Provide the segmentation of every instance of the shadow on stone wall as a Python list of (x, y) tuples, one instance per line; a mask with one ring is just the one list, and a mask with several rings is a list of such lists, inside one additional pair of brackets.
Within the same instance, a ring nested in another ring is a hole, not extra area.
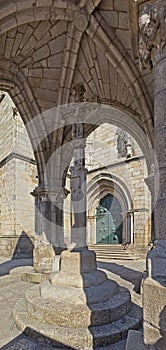
[(34, 245), (31, 238), (27, 235), (25, 231), (22, 231), (22, 232), (19, 238), (13, 254), (12, 259), (26, 259), (33, 258), (33, 253)]

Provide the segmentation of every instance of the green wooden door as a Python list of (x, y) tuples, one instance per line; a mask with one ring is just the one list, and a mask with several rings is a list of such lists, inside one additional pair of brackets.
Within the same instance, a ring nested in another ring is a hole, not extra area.
[(100, 205), (99, 205), (97, 209), (96, 218), (96, 243), (101, 244), (115, 244), (119, 243), (118, 238), (116, 234), (116, 227), (115, 227), (111, 213), (105, 208)]
[(101, 244), (118, 244), (122, 243), (122, 220), (121, 209), (119, 201), (112, 195), (108, 194), (101, 200), (99, 205), (96, 210), (96, 243)]

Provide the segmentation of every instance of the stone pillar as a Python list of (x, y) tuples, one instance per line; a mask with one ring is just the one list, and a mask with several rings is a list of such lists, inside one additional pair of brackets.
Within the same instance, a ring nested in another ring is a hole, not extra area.
[(33, 252), (33, 261), (34, 271), (38, 273), (44, 273), (48, 274), (49, 273), (54, 272), (54, 267), (55, 253), (51, 243), (50, 242), (50, 236), (49, 238), (50, 231), (50, 227), (51, 203), (48, 196), (48, 187), (39, 187), (35, 188), (31, 194), (35, 197), (35, 225), (36, 237), (35, 246)]
[(85, 139), (83, 133), (83, 123), (77, 123), (73, 125), (72, 134), (72, 144), (74, 152), (74, 165), (70, 168), (71, 174), (71, 207), (73, 212), (72, 219), (74, 216), (74, 225), (72, 222), (71, 233), (71, 239), (75, 246), (75, 249), (79, 250), (80, 249), (86, 248), (86, 178), (87, 170), (85, 167)]
[(69, 192), (66, 188), (62, 187), (63, 188), (58, 187), (60, 188), (55, 189), (55, 191), (49, 191), (49, 198), (51, 202), (51, 241), (54, 246), (55, 250), (57, 254), (61, 253), (62, 250), (66, 249), (66, 246), (64, 242), (64, 201), (67, 197), (69, 193)]
[(150, 243), (154, 244), (153, 243), (155, 240), (155, 234), (154, 219), (154, 215), (155, 199), (155, 173), (156, 172), (152, 171), (149, 176), (145, 179), (145, 182), (149, 189), (151, 193), (151, 241)]
[(140, 31), (139, 46), (140, 58), (142, 67), (153, 69), (154, 75), (154, 128), (155, 150), (156, 161), (155, 168), (155, 182), (154, 191), (155, 208), (154, 212), (155, 232), (155, 237), (154, 248), (148, 253), (147, 262), (147, 266), (148, 278), (145, 279), (143, 290), (144, 329), (144, 338), (145, 348), (150, 349), (164, 349), (166, 340), (165, 306), (166, 298), (166, 224), (165, 220), (166, 196), (166, 27), (165, 23), (166, 13), (166, 3), (162, 0), (153, 1), (145, 5), (140, 6), (139, 21)]
[[(40, 238), (44, 232), (45, 236), (47, 236), (47, 232), (49, 232), (48, 228), (48, 224), (50, 221), (50, 211), (51, 203), (49, 200), (48, 191), (48, 187), (41, 187), (39, 186), (35, 188), (31, 194), (35, 197), (35, 231)], [(48, 238), (50, 237), (47, 237), (48, 240), (50, 240)]]
[(166, 12), (166, 5), (162, 0), (158, 0), (140, 8), (140, 36), (139, 45), (141, 64), (146, 68), (153, 69), (154, 73), (154, 126), (155, 150), (156, 162), (154, 171), (155, 171), (155, 190), (154, 195), (155, 207), (154, 212), (155, 234), (155, 248), (153, 254), (149, 255), (152, 257), (151, 262), (152, 265), (150, 269), (153, 277), (159, 278), (161, 276), (166, 279), (166, 266), (161, 270), (158, 264), (157, 257), (166, 259), (166, 232), (165, 217), (166, 195), (166, 106), (166, 30), (165, 22)]
[[(86, 180), (87, 170), (85, 167), (85, 149), (86, 141), (84, 135), (84, 126), (82, 118), (81, 111), (79, 111), (79, 104), (76, 118), (75, 122), (72, 127), (72, 136), (73, 158), (73, 166), (70, 168), (71, 174), (70, 184), (71, 190), (71, 240), (75, 250), (81, 250), (87, 248), (86, 241)], [(73, 87), (73, 91), (74, 101), (77, 103), (81, 103), (85, 101), (85, 89), (83, 83), (78, 83)]]
[(48, 187), (43, 187), (37, 186), (31, 194), (35, 197), (35, 224), (36, 238), (35, 245), (33, 253), (33, 260), (34, 268), (35, 272), (42, 273), (50, 273), (55, 271), (55, 257), (56, 253), (60, 253), (65, 247), (64, 243), (63, 222), (63, 202), (65, 197), (69, 192), (65, 189), (58, 189), (54, 191), (49, 191)]

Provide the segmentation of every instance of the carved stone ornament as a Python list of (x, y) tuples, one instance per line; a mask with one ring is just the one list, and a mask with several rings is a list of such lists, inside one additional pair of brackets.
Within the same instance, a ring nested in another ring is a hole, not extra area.
[(45, 202), (48, 201), (48, 188), (46, 187), (39, 187), (41, 186), (37, 187), (32, 191), (34, 192), (31, 192), (31, 195), (35, 197), (39, 197), (38, 198), (41, 202)]
[(145, 68), (152, 69), (156, 55), (156, 53), (162, 54), (166, 47), (166, 4), (165, 0), (157, 0), (159, 1), (152, 2), (145, 5), (140, 6), (139, 19), (139, 50), (140, 64), (142, 69)]
[(31, 194), (33, 196), (38, 198), (40, 202), (49, 202), (49, 201), (53, 202), (58, 203), (62, 201), (64, 200), (62, 199), (66, 199), (66, 198), (69, 193), (69, 191), (65, 188), (64, 187), (56, 189), (53, 191), (48, 190), (48, 187), (36, 187)]
[(86, 101), (85, 97), (85, 93), (86, 91), (84, 86), (83, 83), (77, 83), (73, 88), (74, 103), (75, 102), (82, 102)]

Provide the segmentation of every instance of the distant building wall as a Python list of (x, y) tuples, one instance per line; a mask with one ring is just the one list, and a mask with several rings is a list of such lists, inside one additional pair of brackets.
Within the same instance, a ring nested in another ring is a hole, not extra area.
[(88, 213), (87, 234), (89, 243), (96, 243), (96, 229), (95, 225), (96, 217), (96, 209), (101, 199), (109, 193), (113, 194), (121, 203), (123, 222), (123, 242), (127, 241), (129, 237), (134, 246), (141, 250), (148, 246), (151, 239), (151, 200), (150, 193), (144, 179), (148, 176), (146, 163), (142, 152), (140, 148), (133, 138), (124, 131), (112, 125), (104, 124), (99, 127), (88, 137), (86, 150), (87, 156), (86, 158), (88, 170)]
[(33, 236), (34, 228), (34, 199), (30, 194), (36, 185), (37, 181), (36, 178), (37, 172), (31, 144), (23, 122), (14, 105), (11, 99), (6, 92), (5, 95), (0, 104), (0, 255), (7, 256), (12, 256), (27, 257), (27, 254), (30, 254), (29, 248)]

